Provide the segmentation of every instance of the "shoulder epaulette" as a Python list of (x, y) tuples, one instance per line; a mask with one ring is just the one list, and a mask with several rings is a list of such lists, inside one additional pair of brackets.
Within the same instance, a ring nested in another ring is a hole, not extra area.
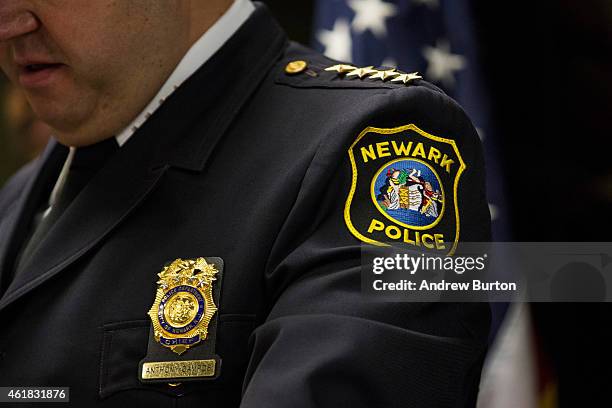
[(423, 78), (417, 72), (411, 73), (404, 73), (394, 68), (378, 70), (372, 66), (364, 67), (357, 67), (350, 65), (338, 64), (325, 68), (325, 71), (335, 72), (339, 75), (348, 78), (358, 77), (360, 79), (368, 78), (372, 80), (377, 80), (386, 81), (390, 79), (391, 82), (403, 83), (407, 85), (412, 81)]
[(284, 77), (311, 77), (310, 81), (304, 81), (300, 81), (301, 86), (306, 86), (308, 82), (313, 86), (317, 86), (325, 85), (329, 86), (333, 84), (344, 87), (349, 86), (359, 86), (358, 83), (361, 83), (367, 87), (375, 87), (380, 86), (387, 87), (391, 85), (403, 85), (407, 86), (412, 85), (415, 81), (423, 78), (417, 72), (407, 73), (394, 68), (383, 67), (377, 68), (373, 66), (361, 67), (345, 64), (326, 65), (315, 62), (308, 62), (304, 60), (293, 60), (286, 63), (284, 70)]

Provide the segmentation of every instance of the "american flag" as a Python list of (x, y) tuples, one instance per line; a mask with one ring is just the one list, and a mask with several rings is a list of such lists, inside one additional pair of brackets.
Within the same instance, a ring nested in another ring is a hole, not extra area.
[(484, 82), (479, 53), (479, 41), (475, 32), (471, 0), (317, 0), (315, 12), (314, 47), (331, 58), (361, 66), (380, 66), (397, 67), (408, 72), (419, 71), (426, 80), (436, 84), (462, 105), (472, 120), (483, 142), (486, 156), (488, 195), (493, 223), (493, 238), (499, 241), (510, 241), (510, 236), (502, 173), (496, 141), (495, 126), (492, 122), (491, 99)]

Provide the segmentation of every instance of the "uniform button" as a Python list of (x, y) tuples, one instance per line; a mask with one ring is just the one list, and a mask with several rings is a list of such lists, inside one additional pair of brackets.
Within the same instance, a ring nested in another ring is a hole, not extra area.
[(302, 60), (295, 60), (297, 61), (292, 61), (287, 64), (285, 68), (285, 72), (288, 74), (292, 75), (300, 73), (306, 70), (307, 66), (308, 66), (306, 62)]

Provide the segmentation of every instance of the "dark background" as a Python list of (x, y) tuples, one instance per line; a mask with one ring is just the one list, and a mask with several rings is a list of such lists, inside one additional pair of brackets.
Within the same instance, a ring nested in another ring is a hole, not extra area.
[[(499, 131), (500, 158), (505, 171), (513, 241), (612, 241), (609, 230), (612, 226), (612, 163), (609, 150), (612, 90), (612, 0), (570, 1), (516, 1), (510, 2), (477, 0), (474, 8), (485, 79), (493, 93), (493, 112)], [(587, 400), (606, 399), (602, 406), (612, 406), (611, 398), (608, 391), (612, 366), (612, 304), (535, 304), (532, 308), (539, 339), (550, 360), (559, 385), (560, 406), (579, 406)], [(312, 37), (313, 1), (270, 0), (266, 2), (294, 40), (308, 44)], [(5, 120), (0, 119), (0, 184), (25, 161), (32, 157), (30, 149), (14, 128), (8, 128)], [(2, 82), (0, 78), (0, 112), (6, 112), (6, 101), (2, 102)]]

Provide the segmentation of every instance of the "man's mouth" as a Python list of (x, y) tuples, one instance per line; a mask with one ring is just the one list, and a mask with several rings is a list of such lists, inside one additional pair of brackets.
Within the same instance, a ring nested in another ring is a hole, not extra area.
[(62, 64), (31, 64), (26, 66), (25, 66), (24, 70), (28, 73), (40, 72), (46, 69), (51, 69), (60, 65)]
[(57, 63), (34, 63), (30, 64), (21, 65), (19, 72), (19, 81), (22, 86), (28, 88), (41, 87), (49, 84), (55, 76), (65, 65)]

